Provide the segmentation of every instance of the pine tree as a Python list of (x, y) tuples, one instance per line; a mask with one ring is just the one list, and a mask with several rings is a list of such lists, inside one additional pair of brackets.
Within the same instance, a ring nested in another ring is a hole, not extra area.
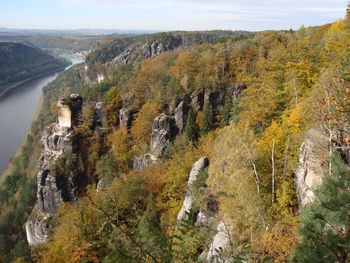
[(203, 114), (200, 125), (200, 135), (203, 136), (213, 129), (214, 124), (213, 122), (214, 118), (213, 117), (213, 111), (211, 106), (210, 103), (206, 103), (204, 107)]
[(223, 127), (228, 125), (231, 119), (232, 109), (233, 105), (232, 94), (226, 94), (225, 98), (225, 102), (221, 118), (220, 127)]
[(196, 117), (196, 113), (191, 109), (190, 108), (188, 115), (184, 132), (185, 134), (186, 141), (192, 141), (192, 142), (197, 140), (197, 132)]
[(338, 153), (332, 159), (332, 175), (326, 174), (323, 178), (323, 182), (316, 192), (316, 197), (315, 202), (303, 209), (301, 221), (302, 226), (300, 230), (301, 238), (301, 242), (294, 250), (291, 256), (291, 262), (298, 263), (329, 263), (333, 262), (342, 263), (349, 262), (350, 258), (350, 169), (341, 159)]
[(167, 257), (167, 253), (169, 253), (169, 246), (165, 237), (162, 233), (158, 226), (159, 226), (159, 216), (156, 211), (156, 208), (154, 204), (153, 196), (151, 195), (148, 201), (146, 210), (142, 216), (140, 222), (138, 226), (138, 242), (143, 245), (144, 249), (147, 249), (148, 251), (152, 251), (152, 253), (156, 258), (160, 258)]

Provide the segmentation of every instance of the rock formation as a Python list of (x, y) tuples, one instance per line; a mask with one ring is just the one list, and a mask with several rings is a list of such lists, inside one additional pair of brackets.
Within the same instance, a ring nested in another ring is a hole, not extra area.
[(157, 160), (153, 160), (150, 154), (146, 154), (139, 157), (135, 157), (133, 161), (133, 170), (137, 172), (141, 172), (153, 162)]
[(322, 181), (322, 177), (326, 167), (327, 159), (327, 139), (323, 133), (319, 129), (311, 128), (307, 133), (303, 144), (300, 149), (299, 166), (296, 172), (296, 184), (299, 203), (300, 206), (303, 206), (313, 201), (315, 197), (314, 195), (314, 191), (317, 186), (319, 186)]
[(94, 127), (105, 127), (107, 123), (107, 113), (102, 102), (97, 102), (95, 107), (94, 110)]
[(138, 43), (134, 44), (130, 46), (122, 52), (115, 57), (112, 62), (119, 65), (123, 65), (127, 64), (132, 61), (144, 59), (154, 57), (160, 55), (160, 54), (171, 50), (175, 48), (175, 47), (155, 41), (156, 42), (144, 43), (146, 44)]
[(153, 157), (153, 159), (157, 159), (160, 157), (164, 150), (168, 145), (169, 144), (172, 137), (171, 133), (172, 131), (171, 122), (171, 118), (165, 114), (163, 113), (153, 120), (151, 138), (150, 149), (150, 153)]
[(201, 172), (208, 166), (209, 162), (207, 157), (202, 157), (197, 161), (196, 161), (191, 170), (189, 176), (186, 193), (185, 195), (185, 199), (181, 208), (177, 216), (177, 221), (178, 225), (181, 221), (188, 219), (187, 218), (188, 213), (191, 213), (195, 199), (192, 192), (192, 186), (193, 184), (197, 179), (198, 174)]
[(178, 133), (182, 133), (185, 127), (187, 116), (188, 110), (186, 105), (184, 101), (181, 101), (177, 107), (175, 108), (174, 113), (175, 124), (177, 128), (178, 132)]
[(37, 201), (26, 223), (26, 231), (28, 243), (32, 245), (47, 241), (48, 235), (51, 228), (51, 219), (56, 214), (57, 210), (62, 203), (75, 200), (74, 192), (75, 188), (72, 178), (65, 174), (59, 174), (55, 173), (54, 166), (56, 162), (66, 154), (72, 154), (75, 152), (73, 131), (73, 124), (78, 122), (79, 109), (81, 109), (82, 103), (82, 98), (76, 94), (72, 94), (70, 98), (58, 101), (58, 123), (52, 125), (45, 129), (41, 140), (44, 146), (42, 154), (38, 161), (37, 186)]
[(141, 156), (134, 158), (133, 165), (133, 170), (140, 172), (152, 163), (156, 162), (161, 156), (165, 149), (169, 144), (173, 138), (175, 129), (172, 123), (172, 118), (167, 115), (163, 113), (154, 119), (152, 126), (152, 129), (150, 145), (150, 152)]
[(214, 237), (210, 245), (209, 250), (207, 254), (206, 261), (208, 263), (228, 263), (232, 261), (233, 260), (229, 257), (232, 251), (232, 247), (231, 236), (232, 228), (227, 225), (224, 220), (221, 220), (218, 225), (217, 228), (217, 233)]
[(121, 108), (119, 111), (119, 121), (120, 125), (126, 127), (126, 128), (130, 128), (132, 120), (132, 113), (133, 113), (131, 109), (127, 108)]

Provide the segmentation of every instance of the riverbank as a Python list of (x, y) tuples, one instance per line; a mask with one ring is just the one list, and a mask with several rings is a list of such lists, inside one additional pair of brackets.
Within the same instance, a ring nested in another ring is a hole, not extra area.
[(30, 81), (32, 81), (40, 78), (45, 77), (49, 75), (54, 73), (58, 73), (63, 71), (68, 67), (66, 66), (62, 67), (61, 67), (55, 70), (40, 74), (26, 79), (12, 84), (7, 84), (7, 88), (6, 86), (2, 91), (2, 87), (0, 87), (0, 99), (8, 92), (12, 89), (24, 84)]

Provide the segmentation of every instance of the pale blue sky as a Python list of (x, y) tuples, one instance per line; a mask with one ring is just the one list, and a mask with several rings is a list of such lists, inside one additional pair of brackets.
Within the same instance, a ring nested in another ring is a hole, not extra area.
[(76, 29), (80, 28), (129, 29), (141, 29), (165, 31), (172, 30), (189, 30), (222, 29), (241, 30), (288, 29), (296, 29), (303, 25), (319, 25), (335, 21), (344, 17), (347, 0), (215, 0), (91, 0), (0, 0), (0, 27), (42, 29)]

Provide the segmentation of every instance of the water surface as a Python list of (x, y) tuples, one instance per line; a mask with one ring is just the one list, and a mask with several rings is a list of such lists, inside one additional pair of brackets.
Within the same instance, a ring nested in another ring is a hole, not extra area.
[[(55, 79), (58, 73), (53, 73), (37, 79), (26, 82), (7, 92), (4, 96), (0, 98), (0, 176), (6, 170), (9, 159), (15, 154), (29, 130), (32, 121), (42, 92), (42, 88)], [(83, 62), (83, 58), (76, 57), (68, 53), (64, 53), (63, 56), (71, 60), (74, 64)]]

